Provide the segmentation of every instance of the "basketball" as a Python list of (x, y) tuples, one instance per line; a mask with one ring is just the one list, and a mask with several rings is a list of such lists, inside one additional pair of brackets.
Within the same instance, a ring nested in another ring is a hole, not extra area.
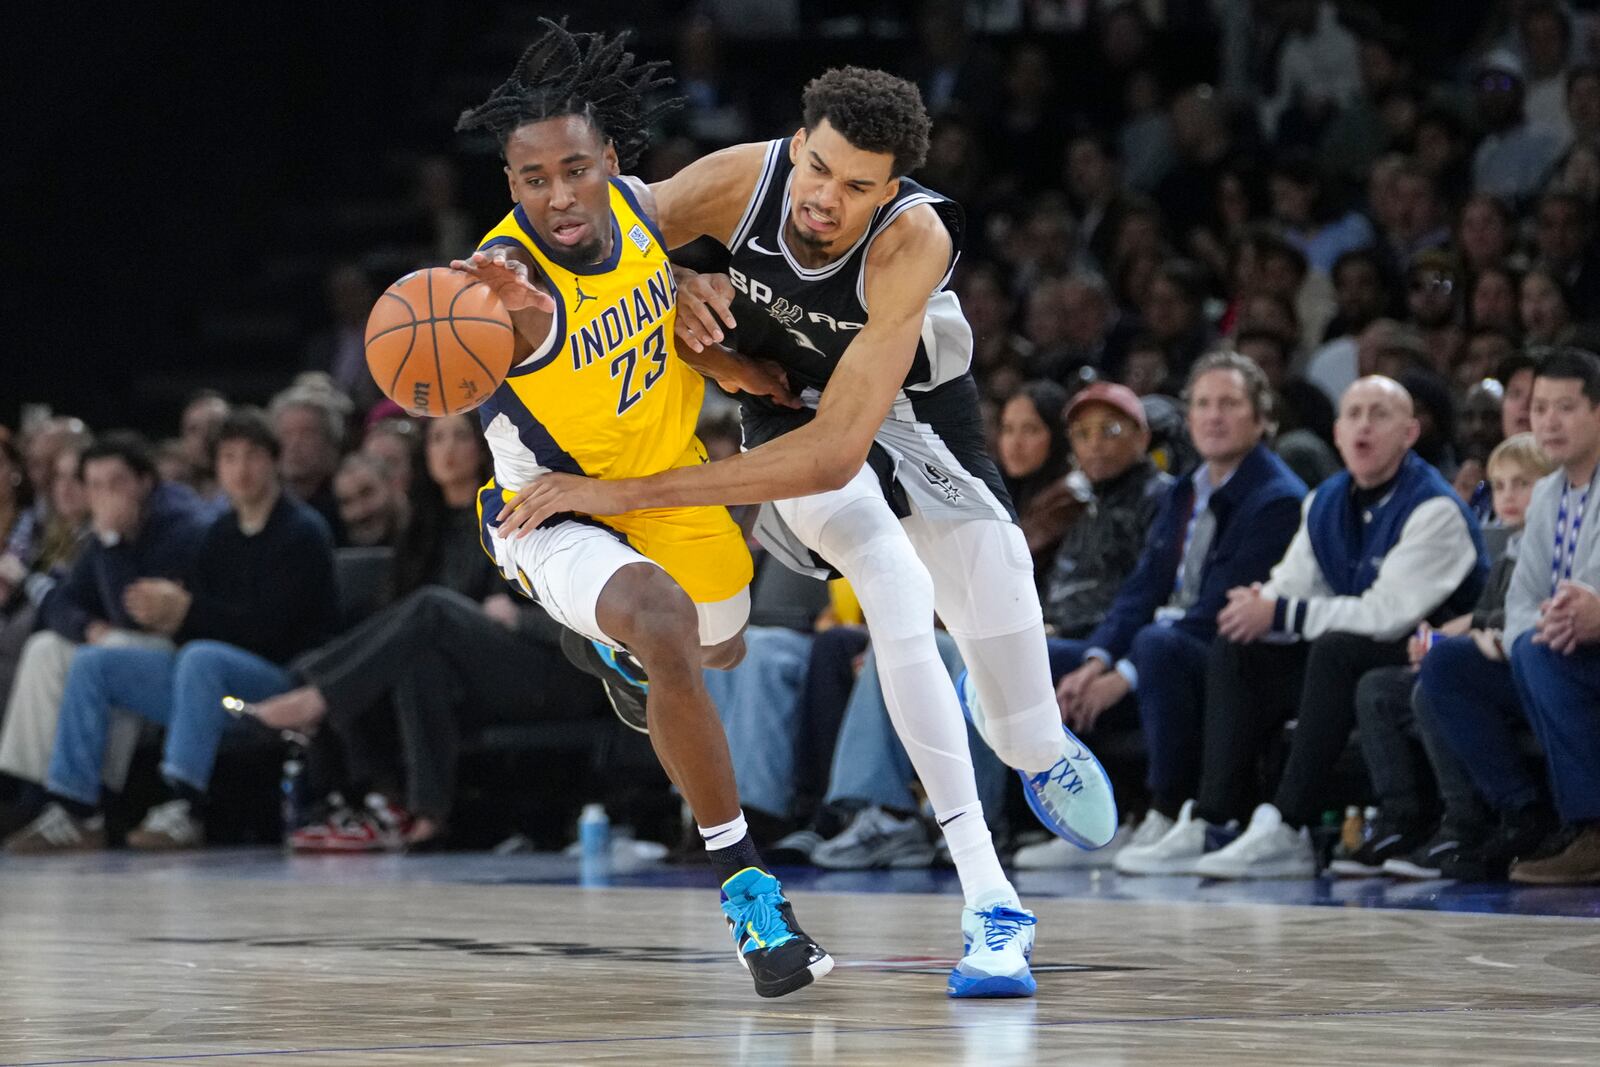
[(430, 268), (409, 273), (392, 284), (378, 299), (368, 319), (365, 335), (365, 352), (369, 370), (384, 393), (412, 415), (438, 417), (468, 411), (485, 401), (508, 375), (514, 353), (514, 330), (507, 309), (487, 285), (467, 273), (446, 268)]

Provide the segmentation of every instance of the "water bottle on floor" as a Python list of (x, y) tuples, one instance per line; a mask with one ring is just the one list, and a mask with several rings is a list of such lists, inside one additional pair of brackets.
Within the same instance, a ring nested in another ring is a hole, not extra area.
[(610, 825), (608, 816), (602, 804), (598, 803), (589, 803), (582, 808), (577, 824), (580, 858), (588, 860), (603, 859), (609, 857), (610, 845)]
[(283, 837), (286, 844), (291, 834), (302, 825), (305, 811), (305, 785), (303, 756), (299, 751), (294, 751), (284, 760), (280, 788), (280, 806)]

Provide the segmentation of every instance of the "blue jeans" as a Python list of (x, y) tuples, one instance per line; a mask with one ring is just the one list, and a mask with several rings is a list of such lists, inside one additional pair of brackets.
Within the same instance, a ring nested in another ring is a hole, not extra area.
[(1153, 623), (1137, 631), (1128, 657), (1138, 673), (1139, 685), (1135, 698), (1148, 760), (1147, 781), (1154, 807), (1173, 816), (1184, 801), (1197, 796), (1202, 769), (1201, 757), (1204, 727), (1206, 662), (1209, 642), (1171, 626)]
[(1527, 717), (1509, 665), (1484, 658), (1469, 634), (1440, 640), (1429, 650), (1417, 675), (1422, 698), (1413, 704), (1417, 713), (1428, 717), (1427, 726), (1465, 766), (1480, 794), (1499, 813), (1511, 813), (1539, 801), (1543, 792), (1522, 758), (1515, 723)]
[[(904, 811), (915, 810), (917, 806), (909, 784), (916, 779), (913, 766), (892, 725), (877, 672), (875, 654), (869, 650), (846, 709), (831, 768), (827, 802), (861, 802)], [(1004, 825), (1004, 804), (1008, 770), (968, 725), (968, 739), (979, 797), (991, 830)], [(943, 629), (935, 632), (937, 647), (952, 681), (964, 667), (954, 640)]]
[(1512, 672), (1527, 715), (1546, 755), (1555, 806), (1563, 822), (1570, 824), (1600, 819), (1600, 650), (1589, 645), (1568, 656), (1533, 642), (1531, 632), (1518, 639), (1511, 652)]
[(727, 737), (740, 799), (743, 804), (773, 816), (789, 817), (795, 792), (796, 759), (801, 725), (800, 698), (810, 656), (813, 636), (781, 627), (750, 627), (745, 631), (746, 656), (732, 671), (704, 670), (705, 683), (721, 719)]
[(124, 708), (166, 728), (161, 772), (166, 779), (203, 791), (208, 787), (220, 738), (234, 721), (219, 703), (228, 694), (255, 702), (290, 690), (296, 682), (287, 670), (254, 654), (225, 643), (203, 640), (189, 642), (176, 652), (152, 649), (84, 647), (74, 655), (67, 682), (46, 786), (52, 793), (87, 804), (98, 804), (100, 771), (112, 706)]

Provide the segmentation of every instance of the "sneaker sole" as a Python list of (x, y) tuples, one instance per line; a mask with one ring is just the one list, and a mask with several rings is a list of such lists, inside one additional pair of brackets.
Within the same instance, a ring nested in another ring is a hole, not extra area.
[(1109, 776), (1093, 753), (1067, 728), (1063, 727), (1064, 736), (1081, 751), (1083, 756), (1069, 759), (1084, 783), (1084, 791), (1097, 790), (1104, 797), (1105, 810), (1094, 814), (1093, 818), (1105, 825), (1092, 829), (1081, 830), (1072, 825), (1067, 815), (1058, 816), (1048, 808), (1031, 782), (1038, 776), (1016, 771), (1023, 781), (1025, 800), (1039, 822), (1059, 837), (1087, 851), (1098, 850), (1113, 841), (1119, 823), (1118, 813)]
[(1346, 877), (1369, 877), (1385, 873), (1386, 868), (1383, 864), (1373, 865), (1365, 864), (1349, 859), (1340, 859), (1332, 862), (1328, 868), (1330, 872), (1336, 875)]
[[(804, 988), (827, 976), (834, 968), (835, 962), (830, 955), (825, 954), (822, 958), (810, 964), (804, 969), (782, 981), (764, 983), (757, 979), (754, 984), (758, 996), (769, 999), (781, 997)], [(741, 966), (754, 978), (747, 961), (742, 953), (736, 952), (736, 957)]]
[(1402, 878), (1418, 880), (1433, 880), (1442, 877), (1442, 871), (1438, 868), (1427, 868), (1403, 859), (1392, 858), (1385, 861), (1382, 869), (1384, 873), (1389, 874)]
[(1038, 986), (1031, 973), (1019, 978), (1007, 976), (990, 976), (975, 978), (952, 971), (947, 984), (947, 993), (951, 998), (964, 999), (992, 999), (1033, 997)]

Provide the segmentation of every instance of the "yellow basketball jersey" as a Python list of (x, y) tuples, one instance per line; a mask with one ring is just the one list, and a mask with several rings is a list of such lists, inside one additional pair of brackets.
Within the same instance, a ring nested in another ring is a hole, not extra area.
[(612, 226), (611, 254), (604, 262), (576, 268), (557, 263), (518, 205), (479, 245), (514, 244), (532, 256), (557, 304), (551, 335), (543, 346), (513, 370), (492, 398), (480, 408), (501, 487), (514, 491), (542, 468), (608, 479), (644, 476), (669, 469), (690, 449), (703, 397), (704, 379), (676, 357), (673, 334), (676, 286), (659, 232), (624, 183), (612, 178), (609, 194)]

